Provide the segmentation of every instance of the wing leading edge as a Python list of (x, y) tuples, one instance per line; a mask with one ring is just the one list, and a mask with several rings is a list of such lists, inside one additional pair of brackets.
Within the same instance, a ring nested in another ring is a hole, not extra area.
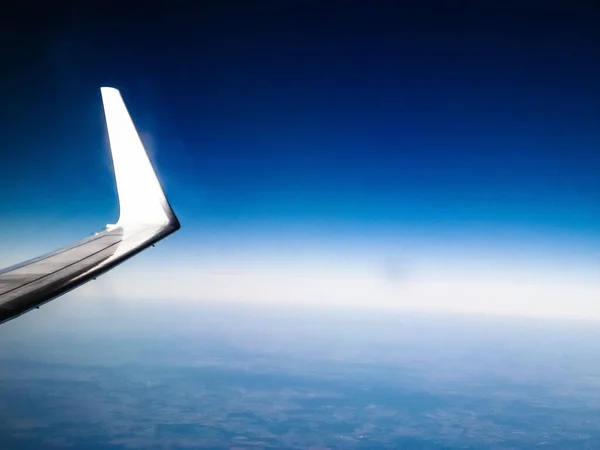
[(119, 199), (120, 213), (117, 223), (71, 246), (10, 267), (0, 271), (0, 323), (10, 320), (55, 298), (77, 287), (107, 271), (179, 229), (180, 223), (170, 206), (120, 94), (115, 88), (103, 87), (101, 91)]

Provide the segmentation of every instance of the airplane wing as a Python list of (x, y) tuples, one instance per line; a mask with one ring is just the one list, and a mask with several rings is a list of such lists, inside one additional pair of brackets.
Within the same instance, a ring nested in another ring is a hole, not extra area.
[(180, 224), (169, 204), (120, 94), (115, 88), (102, 87), (101, 91), (119, 199), (120, 213), (117, 224), (107, 225), (105, 229), (71, 246), (10, 267), (0, 271), (0, 323), (10, 320), (63, 294), (104, 273), (179, 229)]

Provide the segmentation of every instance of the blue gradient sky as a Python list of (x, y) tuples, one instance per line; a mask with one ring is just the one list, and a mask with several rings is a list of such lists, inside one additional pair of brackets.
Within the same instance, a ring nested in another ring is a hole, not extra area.
[[(217, 2), (189, 9), (87, 7), (63, 13), (52, 8), (38, 18), (1, 28), (6, 45), (0, 127), (4, 150), (0, 167), (0, 230), (4, 264), (53, 249), (115, 220), (118, 210), (99, 92), (100, 85), (119, 87), (184, 227), (177, 235), (105, 279), (109, 292), (140, 297), (160, 294), (180, 298), (328, 302), (335, 297), (344, 305), (352, 292), (354, 305), (397, 304), (410, 297), (397, 283), (419, 283), (417, 291), (442, 282), (435, 294), (413, 296), (407, 305), (463, 310), (544, 313), (586, 316), (600, 290), (600, 133), (598, 125), (600, 54), (599, 8), (586, 4), (507, 3), (501, 6), (447, 2), (383, 3), (334, 3), (288, 2), (247, 6)], [(146, 287), (149, 271), (164, 289)], [(499, 294), (483, 305), (490, 289)]]

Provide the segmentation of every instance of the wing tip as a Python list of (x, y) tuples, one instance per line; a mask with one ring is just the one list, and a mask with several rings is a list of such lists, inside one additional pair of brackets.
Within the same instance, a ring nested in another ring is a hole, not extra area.
[(180, 228), (179, 222), (169, 203), (156, 173), (120, 93), (116, 88), (105, 86), (100, 88), (103, 101), (109, 141), (117, 187), (120, 209), (120, 214), (116, 225), (123, 225), (136, 226), (140, 224), (168, 224), (176, 230)]

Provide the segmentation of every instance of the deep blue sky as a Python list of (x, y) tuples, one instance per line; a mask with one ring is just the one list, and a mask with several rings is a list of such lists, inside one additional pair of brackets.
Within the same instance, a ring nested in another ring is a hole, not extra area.
[(63, 222), (100, 225), (115, 219), (117, 210), (99, 93), (101, 84), (119, 88), (159, 170), (170, 200), (183, 222), (182, 244), (206, 227), (234, 230), (306, 229), (310, 232), (393, 233), (399, 230), (453, 230), (483, 234), (570, 236), (590, 246), (600, 241), (600, 27), (600, 9), (591, 2), (497, 2), (418, 2), (401, 4), (370, 2), (273, 2), (256, 5), (218, 1), (193, 8), (130, 6), (106, 3), (69, 10), (46, 7), (36, 11), (14, 10), (0, 27), (3, 44), (2, 101), (0, 124), (3, 146), (0, 174), (2, 227), (14, 228), (31, 217), (41, 218), (44, 227), (58, 227)]

